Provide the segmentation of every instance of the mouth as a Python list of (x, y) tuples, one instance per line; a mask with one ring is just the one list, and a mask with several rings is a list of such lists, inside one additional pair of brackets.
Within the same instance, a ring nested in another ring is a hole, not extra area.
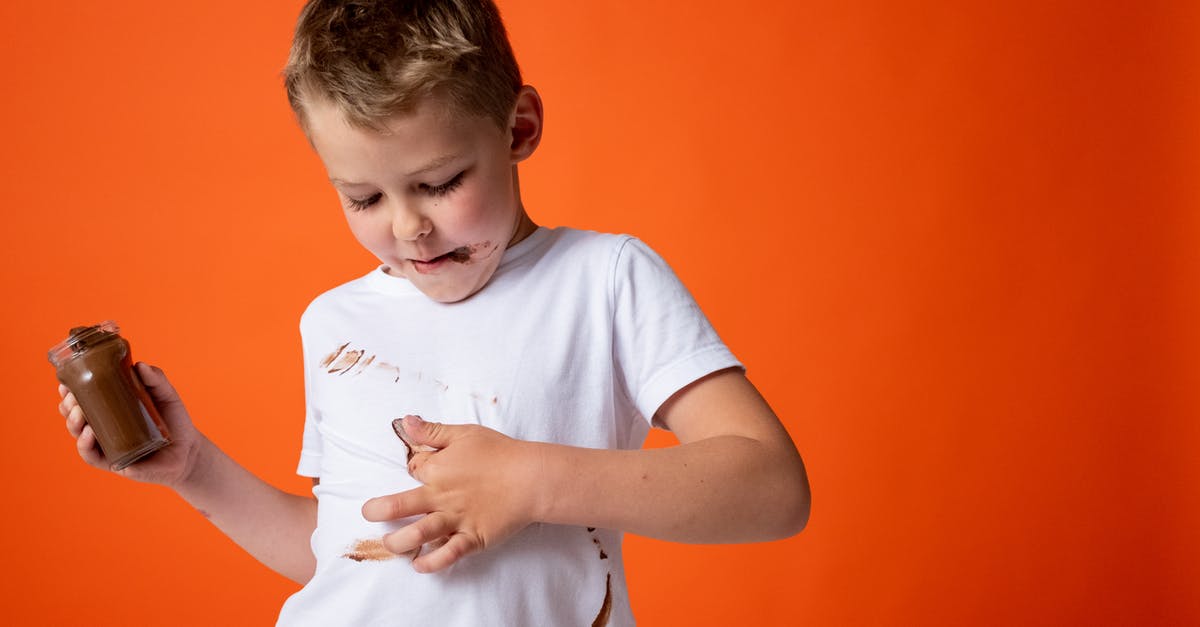
[(475, 247), (471, 246), (462, 246), (441, 255), (426, 260), (410, 259), (410, 261), (418, 272), (423, 273), (431, 272), (448, 262), (463, 263), (470, 261), (472, 255), (475, 251)]

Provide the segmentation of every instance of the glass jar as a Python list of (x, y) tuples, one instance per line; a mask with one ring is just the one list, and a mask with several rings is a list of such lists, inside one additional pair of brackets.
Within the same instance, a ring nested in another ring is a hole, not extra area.
[(69, 337), (49, 350), (49, 360), (55, 366), (57, 377), (74, 395), (96, 437), (98, 444), (115, 472), (170, 444), (169, 434), (145, 388), (133, 369), (129, 343), (120, 335), (118, 326), (111, 320), (97, 325), (70, 329)]

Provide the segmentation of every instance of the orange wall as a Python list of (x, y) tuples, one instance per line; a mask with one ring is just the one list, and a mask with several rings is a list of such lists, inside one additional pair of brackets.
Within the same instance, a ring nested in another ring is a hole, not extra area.
[[(548, 130), (539, 153), (521, 170), (527, 206), (537, 222), (636, 233), (670, 259), (784, 420), (809, 464), (816, 502), (810, 528), (794, 540), (751, 546), (697, 547), (628, 539), (633, 606), (644, 624), (859, 625), (1200, 624), (1200, 454), (1200, 198), (1196, 183), (1200, 151), (1200, 17), (1192, 2), (955, 2), (581, 3), (505, 0), (501, 3), (524, 71), (546, 100)], [(291, 120), (278, 80), (298, 2), (76, 2), (0, 4), (3, 156), (3, 378), (10, 403), (0, 467), (6, 480), (0, 541), (8, 572), (0, 603), (12, 624), (269, 624), (293, 586), (247, 557), (165, 489), (128, 483), (82, 465), (62, 427), (47, 350), (73, 325), (113, 318), (125, 328), (137, 355), (167, 369), (203, 431), (265, 479), (299, 492), (307, 481), (293, 475), (303, 417), (297, 319), (310, 297), (373, 266), (346, 230), (320, 167)]]

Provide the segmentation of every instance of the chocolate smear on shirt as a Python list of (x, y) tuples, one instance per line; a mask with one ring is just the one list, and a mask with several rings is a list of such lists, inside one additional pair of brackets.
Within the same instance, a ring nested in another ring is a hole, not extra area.
[(350, 550), (342, 556), (358, 562), (369, 561), (383, 561), (396, 558), (398, 555), (386, 549), (381, 539), (363, 539), (357, 541)]
[(597, 537), (593, 537), (593, 542), (596, 546), (598, 550), (600, 559), (603, 560), (609, 559), (601, 543)]
[(606, 575), (606, 591), (602, 606), (598, 614), (592, 624), (592, 627), (601, 627), (608, 624), (611, 611), (612, 600), (611, 581), (611, 573)]
[(607, 560), (607, 555), (603, 548), (600, 542), (597, 538), (593, 538), (593, 543), (596, 545), (599, 552), (599, 556), (601, 560)]
[(335, 373), (342, 375), (352, 369), (362, 358), (365, 353), (365, 350), (352, 350), (344, 353), (330, 368), (328, 372), (332, 374)]
[(349, 346), (350, 342), (347, 342), (339, 347), (332, 353), (325, 357), (320, 364), (321, 367), (326, 367), (333, 363), (347, 346)]

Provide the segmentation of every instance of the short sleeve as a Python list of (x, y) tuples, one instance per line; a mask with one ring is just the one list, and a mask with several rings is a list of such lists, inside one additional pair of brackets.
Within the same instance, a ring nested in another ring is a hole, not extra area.
[(301, 452), (296, 474), (308, 477), (319, 477), (320, 473), (323, 444), (319, 428), (320, 416), (316, 408), (313, 384), (312, 369), (313, 365), (310, 361), (306, 344), (303, 340), (303, 327), (302, 330), (302, 343), (305, 407), (305, 418)]
[(640, 414), (649, 422), (663, 403), (678, 391), (701, 377), (723, 369), (742, 366), (722, 341), (689, 292), (666, 262), (643, 242), (630, 236), (620, 244), (613, 265), (612, 299), (614, 314), (614, 350), (618, 372), (632, 401)]

